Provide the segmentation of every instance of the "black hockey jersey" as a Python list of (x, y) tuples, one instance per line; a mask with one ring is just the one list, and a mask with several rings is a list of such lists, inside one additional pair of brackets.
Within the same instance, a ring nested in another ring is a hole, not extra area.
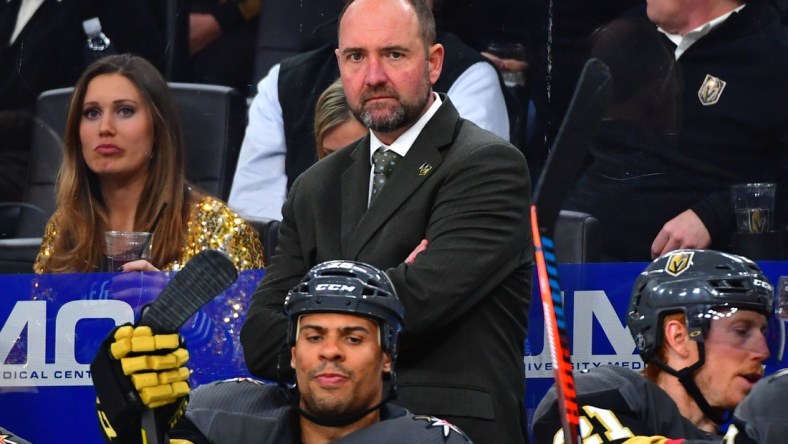
[[(169, 435), (174, 442), (200, 444), (221, 444), (225, 443), (242, 444), (295, 444), (300, 442), (298, 421), (286, 392), (275, 384), (266, 384), (250, 379), (243, 378), (216, 382), (197, 387), (190, 394), (190, 401), (184, 416)], [(337, 444), (359, 444), (366, 443), (387, 444), (404, 443), (437, 444), (466, 444), (471, 442), (460, 430), (448, 422), (429, 416), (414, 415), (405, 409), (389, 403), (381, 409), (381, 421), (333, 442)]]
[[(685, 438), (684, 444), (703, 443), (719, 443), (722, 436), (710, 434), (699, 429), (687, 419), (681, 415), (676, 404), (664, 390), (640, 374), (629, 369), (615, 366), (605, 366), (576, 373), (575, 380), (580, 413), (581, 433), (584, 442), (597, 443), (623, 443), (634, 436), (661, 436), (674, 439)], [(556, 400), (555, 387), (552, 387), (539, 404), (533, 418), (533, 434), (535, 444), (564, 444), (563, 433)]]

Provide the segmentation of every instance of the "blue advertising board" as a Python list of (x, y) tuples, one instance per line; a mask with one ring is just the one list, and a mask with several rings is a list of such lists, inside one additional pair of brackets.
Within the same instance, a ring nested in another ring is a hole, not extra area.
[[(101, 341), (114, 326), (133, 321), (136, 311), (155, 297), (171, 276), (166, 273), (138, 273), (100, 274), (0, 276), (0, 425), (36, 443), (48, 443), (68, 439), (90, 444), (102, 442), (94, 409), (95, 395), (91, 383), (89, 365)], [(564, 296), (568, 328), (575, 370), (610, 364), (640, 370), (643, 366), (624, 320), (630, 290), (638, 273), (645, 267), (644, 263), (561, 265), (559, 269)], [(263, 274), (262, 270), (241, 272), (237, 282), (207, 305), (182, 328), (191, 356), (192, 386), (218, 379), (247, 375), (238, 335), (253, 292)], [(527, 374), (525, 401), (529, 416), (552, 383), (553, 372), (545, 339), (538, 287), (535, 285), (524, 364)], [(788, 262), (765, 262), (760, 265), (775, 284), (780, 275), (788, 275)]]

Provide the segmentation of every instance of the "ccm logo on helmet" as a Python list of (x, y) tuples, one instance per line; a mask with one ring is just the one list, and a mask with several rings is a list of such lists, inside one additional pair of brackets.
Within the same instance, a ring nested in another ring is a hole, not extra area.
[(316, 290), (324, 290), (344, 292), (353, 292), (356, 287), (342, 284), (317, 284), (315, 287)]
[(773, 291), (773, 288), (771, 284), (765, 281), (758, 279), (753, 279), (753, 284), (757, 286), (763, 287), (769, 291)]

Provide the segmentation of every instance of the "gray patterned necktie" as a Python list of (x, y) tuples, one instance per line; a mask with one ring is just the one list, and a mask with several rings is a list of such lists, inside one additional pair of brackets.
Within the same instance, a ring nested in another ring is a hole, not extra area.
[(371, 197), (370, 198), (370, 205), (380, 192), (388, 178), (389, 178), (394, 168), (402, 156), (391, 150), (385, 150), (382, 146), (373, 153), (372, 159), (373, 157), (374, 170)]

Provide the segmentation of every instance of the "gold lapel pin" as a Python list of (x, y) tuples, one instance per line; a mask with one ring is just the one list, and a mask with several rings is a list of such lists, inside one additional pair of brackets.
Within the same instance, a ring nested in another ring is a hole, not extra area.
[(432, 165), (425, 163), (423, 163), (419, 168), (419, 173), (418, 171), (419, 176), (427, 176), (432, 170)]
[(714, 76), (707, 74), (698, 92), (698, 96), (703, 106), (715, 105), (719, 100), (722, 93), (726, 85), (726, 82)]

